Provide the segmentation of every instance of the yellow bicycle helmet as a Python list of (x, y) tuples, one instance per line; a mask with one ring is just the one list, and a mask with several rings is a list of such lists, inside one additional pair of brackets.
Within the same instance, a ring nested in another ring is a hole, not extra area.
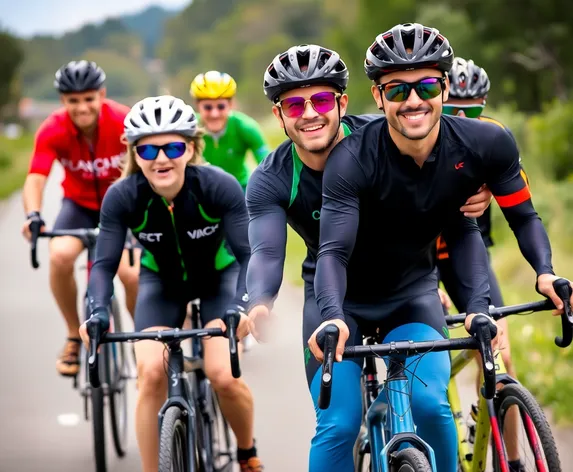
[(235, 81), (229, 74), (216, 71), (209, 71), (197, 75), (190, 85), (190, 93), (192, 97), (198, 100), (205, 99), (210, 99), (231, 98), (235, 95), (237, 86)]

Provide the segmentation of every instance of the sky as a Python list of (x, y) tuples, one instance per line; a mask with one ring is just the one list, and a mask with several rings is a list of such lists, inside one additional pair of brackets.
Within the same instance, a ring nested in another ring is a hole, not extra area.
[(191, 0), (0, 0), (0, 27), (18, 36), (27, 38), (37, 34), (62, 34), (68, 31), (76, 29), (87, 23), (102, 20), (107, 17), (142, 11), (149, 6), (156, 5), (168, 8), (179, 8), (187, 5)]

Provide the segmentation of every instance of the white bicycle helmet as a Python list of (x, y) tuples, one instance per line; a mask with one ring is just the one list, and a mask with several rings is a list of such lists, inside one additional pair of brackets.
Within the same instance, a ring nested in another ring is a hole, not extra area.
[(195, 136), (198, 125), (197, 119), (193, 108), (178, 98), (166, 95), (155, 97), (148, 97), (136, 103), (124, 119), (124, 129), (126, 138), (129, 144), (132, 144), (143, 137), (151, 135), (173, 133), (189, 137)]

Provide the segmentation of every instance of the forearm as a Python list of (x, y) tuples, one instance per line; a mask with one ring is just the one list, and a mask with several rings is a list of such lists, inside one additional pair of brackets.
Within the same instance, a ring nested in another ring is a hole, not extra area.
[(451, 234), (446, 240), (449, 248), (450, 256), (455, 277), (458, 279), (458, 284), (462, 297), (466, 304), (465, 308), (468, 313), (488, 313), (490, 304), (488, 260), (487, 252), (480, 233), (476, 226), (475, 230)]
[(342, 309), (347, 286), (347, 277), (345, 264), (338, 258), (333, 255), (325, 254), (318, 259), (314, 284), (316, 300), (321, 313), (321, 317), (323, 321), (334, 319), (339, 319), (344, 320), (343, 307)]
[(26, 214), (36, 211), (40, 212), (41, 210), (43, 198), (43, 192), (47, 181), (47, 177), (41, 174), (29, 174), (26, 179), (23, 188), (23, 194), (22, 194), (24, 210)]
[(540, 219), (538, 218), (532, 218), (515, 228), (514, 233), (518, 242), (521, 251), (524, 257), (535, 271), (538, 276), (542, 274), (554, 274), (552, 263), (552, 252), (550, 242), (546, 231)]

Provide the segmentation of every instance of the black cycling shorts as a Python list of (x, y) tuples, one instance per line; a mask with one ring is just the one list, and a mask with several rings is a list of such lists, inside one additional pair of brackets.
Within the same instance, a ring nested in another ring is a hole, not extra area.
[[(449, 335), (437, 289), (438, 285), (437, 273), (435, 271), (415, 282), (399, 292), (381, 301), (373, 303), (357, 303), (346, 300), (343, 307), (345, 316), (345, 321), (349, 329), (350, 335), (346, 345), (362, 345), (364, 336), (375, 335), (382, 340), (394, 329), (405, 324), (420, 323), (428, 325), (447, 338)], [(305, 298), (303, 312), (303, 344), (306, 375), (309, 388), (317, 370), (321, 365), (308, 350), (308, 340), (312, 334), (320, 325), (322, 321), (315, 297), (313, 284), (305, 282)], [(361, 367), (364, 359), (350, 359)]]
[(219, 273), (219, 281), (213, 281), (213, 290), (208, 293), (195, 294), (190, 291), (184, 284), (166, 281), (161, 278), (158, 274), (141, 265), (134, 323), (136, 332), (155, 326), (163, 326), (171, 328), (181, 328), (186, 316), (188, 303), (196, 298), (200, 298), (200, 312), (201, 322), (203, 326), (213, 320), (223, 316), (224, 312), (235, 297), (240, 266), (235, 262)]
[[(63, 198), (61, 207), (53, 227), (54, 230), (89, 229), (93, 229), (98, 227), (100, 218), (100, 213), (98, 210), (94, 210), (83, 207), (68, 198)], [(143, 247), (133, 236), (129, 229), (126, 236), (126, 242), (131, 241), (134, 247), (139, 249), (143, 249)]]

